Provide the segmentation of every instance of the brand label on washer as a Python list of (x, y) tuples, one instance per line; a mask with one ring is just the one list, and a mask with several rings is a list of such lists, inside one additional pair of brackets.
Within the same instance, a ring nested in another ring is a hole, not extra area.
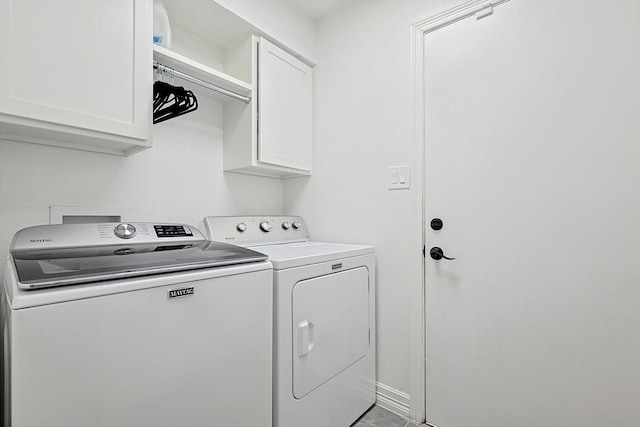
[(30, 239), (30, 242), (33, 243), (46, 243), (53, 242), (53, 240), (49, 238), (45, 238), (41, 239)]
[(333, 264), (332, 266), (332, 270), (334, 270), (341, 269), (342, 267), (342, 263), (336, 263), (338, 264)]
[(187, 297), (187, 296), (194, 295), (194, 287), (187, 287), (185, 288), (168, 290), (168, 299)]

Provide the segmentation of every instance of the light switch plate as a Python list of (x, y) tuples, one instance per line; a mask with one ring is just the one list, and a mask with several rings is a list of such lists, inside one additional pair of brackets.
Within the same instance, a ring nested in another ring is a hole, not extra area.
[(406, 189), (410, 188), (410, 166), (393, 166), (389, 168), (389, 190), (402, 189)]

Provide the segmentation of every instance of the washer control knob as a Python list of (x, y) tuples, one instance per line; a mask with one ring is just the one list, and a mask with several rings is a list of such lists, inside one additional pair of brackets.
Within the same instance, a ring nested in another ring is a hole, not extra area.
[(262, 231), (265, 232), (270, 232), (270, 231), (272, 227), (270, 223), (266, 221), (262, 221), (259, 226)]
[(241, 232), (241, 233), (246, 231), (247, 229), (247, 227), (245, 223), (239, 223), (236, 227), (237, 231)]
[(289, 222), (286, 222), (282, 223), (282, 229), (287, 230), (289, 230), (291, 228), (291, 224)]
[(301, 224), (301, 223), (297, 221), (292, 224), (293, 228), (297, 230), (298, 229), (300, 229), (302, 225)]
[(116, 226), (114, 230), (115, 235), (120, 238), (124, 239), (128, 239), (133, 238), (136, 234), (136, 227), (131, 224), (124, 224), (124, 223)]

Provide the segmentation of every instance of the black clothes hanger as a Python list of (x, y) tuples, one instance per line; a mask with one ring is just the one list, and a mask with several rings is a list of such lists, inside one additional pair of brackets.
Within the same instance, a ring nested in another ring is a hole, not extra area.
[(194, 111), (198, 108), (198, 102), (193, 92), (182, 87), (174, 86), (163, 81), (156, 81), (154, 85), (153, 110), (153, 123), (155, 124)]

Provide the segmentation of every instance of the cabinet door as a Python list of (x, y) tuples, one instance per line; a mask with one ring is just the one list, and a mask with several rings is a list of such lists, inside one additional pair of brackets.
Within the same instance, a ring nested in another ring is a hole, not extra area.
[(262, 38), (259, 40), (258, 95), (259, 132), (258, 137), (258, 160), (264, 163), (307, 171), (311, 171), (312, 145), (312, 69), (283, 50)]
[(0, 117), (3, 133), (19, 133), (28, 141), (28, 137), (75, 142), (80, 134), (88, 144), (110, 146), (103, 141), (114, 140), (114, 146), (126, 153), (128, 146), (119, 143), (128, 140), (132, 144), (146, 145), (151, 131), (150, 111), (152, 76), (151, 11), (151, 0), (72, 0), (60, 1), (4, 0), (0, 2)]

